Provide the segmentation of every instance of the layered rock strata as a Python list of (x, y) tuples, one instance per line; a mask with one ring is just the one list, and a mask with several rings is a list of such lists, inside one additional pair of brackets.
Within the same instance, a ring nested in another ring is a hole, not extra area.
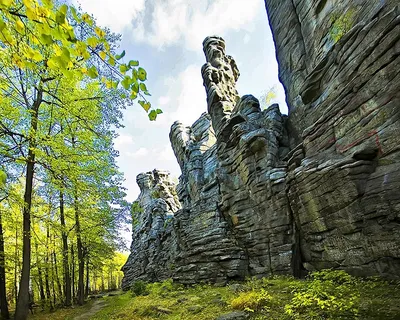
[[(224, 40), (218, 37), (207, 37), (203, 44), (207, 62), (202, 69), (208, 109), (190, 128), (177, 122), (172, 125), (170, 136), (172, 146), (182, 171), (177, 191), (182, 208), (169, 211), (174, 213), (169, 229), (162, 231), (157, 244), (146, 235), (161, 229), (144, 218), (140, 225), (149, 225), (146, 232), (135, 230), (131, 256), (124, 270), (126, 287), (134, 279), (156, 280), (171, 277), (183, 283), (203, 281), (222, 282), (232, 279), (281, 273), (301, 275), (308, 271), (325, 268), (340, 268), (357, 275), (381, 275), (392, 278), (400, 278), (400, 71), (400, 11), (396, 1), (351, 1), (329, 0), (288, 1), (266, 0), (268, 14), (276, 45), (280, 76), (286, 90), (290, 116), (282, 116), (276, 104), (262, 111), (257, 100), (251, 95), (240, 98), (235, 87), (239, 72), (234, 59), (226, 54)], [(131, 271), (145, 247), (149, 255), (149, 271), (140, 264), (141, 271)]]
[(123, 289), (128, 289), (133, 282), (138, 280), (149, 281), (156, 281), (168, 278), (173, 268), (174, 261), (177, 254), (177, 246), (175, 233), (173, 229), (173, 213), (177, 211), (180, 207), (176, 192), (176, 184), (172, 181), (168, 172), (157, 170), (150, 172), (144, 173), (137, 175), (137, 183), (140, 188), (140, 194), (137, 200), (133, 203), (132, 210), (132, 230), (133, 234), (129, 257), (127, 262), (122, 269), (124, 276), (122, 283)]
[(361, 275), (379, 274), (394, 277), (400, 275), (400, 154), (400, 11), (398, 1), (351, 1), (347, 0), (291, 1), (266, 0), (267, 9), (276, 44), (280, 78), (286, 89), (289, 112), (288, 130), (292, 149), (295, 144), (300, 144), (298, 154), (289, 161), (288, 187), (287, 191), (296, 225), (299, 231), (303, 265), (308, 269), (339, 268)]

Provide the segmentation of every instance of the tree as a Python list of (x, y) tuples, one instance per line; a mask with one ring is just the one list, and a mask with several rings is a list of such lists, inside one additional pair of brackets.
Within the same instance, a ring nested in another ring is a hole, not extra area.
[[(55, 3), (50, 0), (0, 0), (0, 136), (2, 140), (0, 147), (0, 156), (5, 167), (12, 160), (25, 168), (25, 178), (23, 214), (23, 257), (22, 270), (15, 319), (26, 319), (29, 305), (29, 288), (31, 264), (31, 223), (32, 199), (37, 164), (49, 171), (56, 171), (49, 160), (52, 156), (51, 149), (63, 134), (57, 133), (61, 126), (55, 119), (60, 115), (65, 115), (81, 126), (91, 128), (87, 123), (94, 117), (78, 107), (86, 101), (104, 101), (105, 97), (100, 88), (119, 95), (127, 102), (140, 97), (139, 103), (148, 114), (151, 121), (155, 120), (161, 109), (154, 110), (143, 95), (149, 95), (145, 82), (147, 78), (147, 72), (134, 60), (124, 63), (117, 62), (125, 56), (125, 50), (117, 56), (109, 42), (109, 33), (96, 26), (90, 15), (78, 13), (72, 6)], [(100, 109), (93, 116), (102, 116), (106, 114)], [(95, 92), (97, 95), (81, 95), (85, 92)]]
[[(3, 229), (2, 217), (3, 213), (2, 206), (0, 206), (0, 312), (0, 319), (8, 319), (10, 318), (6, 296), (6, 282), (5, 261), (4, 238)], [(6, 174), (0, 170), (0, 190), (4, 191), (6, 182)], [(0, 197), (2, 197), (1, 202), (0, 200), (0, 205), (3, 200), (8, 196), (0, 192)]]

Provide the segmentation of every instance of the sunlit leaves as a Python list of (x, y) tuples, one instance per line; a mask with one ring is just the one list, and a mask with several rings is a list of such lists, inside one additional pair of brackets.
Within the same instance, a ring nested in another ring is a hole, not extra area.
[(151, 107), (150, 103), (149, 103), (145, 101), (142, 100), (138, 101), (138, 102), (147, 113), (149, 111)]
[(0, 0), (0, 5), (5, 6), (7, 7), (12, 5), (14, 1), (12, 0)]
[(116, 60), (118, 60), (122, 59), (125, 55), (126, 54), (125, 50), (120, 54), (115, 56)]
[(132, 67), (140, 66), (139, 65), (139, 61), (135, 60), (130, 60), (129, 62), (129, 66)]
[[(121, 98), (133, 100), (141, 98), (143, 108), (148, 114), (151, 121), (156, 113), (151, 113), (152, 108), (150, 103), (145, 99), (144, 95), (151, 96), (145, 82), (147, 78), (147, 73), (145, 69), (139, 66), (139, 61), (133, 59), (126, 62), (122, 61), (126, 54), (125, 50), (116, 55), (109, 42), (106, 30), (96, 26), (94, 20), (90, 15), (83, 13), (71, 6), (51, 0), (0, 0), (0, 9), (5, 7), (0, 12), (0, 41), (1, 55), (8, 58), (1, 62), (8, 61), (9, 65), (4, 67), (12, 69), (16, 66), (21, 69), (22, 74), (34, 74), (57, 81), (64, 77), (75, 80), (77, 84), (81, 81), (88, 81), (101, 82), (105, 90), (114, 90), (119, 93)], [(80, 32), (85, 29), (85, 33)]]
[(0, 171), (0, 188), (4, 188), (5, 184), (6, 184), (7, 176), (5, 172), (1, 170)]
[(98, 77), (98, 73), (97, 69), (93, 66), (88, 69), (88, 74), (90, 78), (95, 79)]
[(146, 70), (140, 67), (138, 69), (138, 76), (139, 80), (144, 81), (147, 79), (147, 74)]

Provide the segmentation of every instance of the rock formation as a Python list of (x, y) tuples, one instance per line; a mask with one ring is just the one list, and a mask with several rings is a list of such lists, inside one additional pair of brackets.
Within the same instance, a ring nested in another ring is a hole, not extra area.
[(296, 143), (300, 151), (288, 163), (287, 191), (296, 226), (299, 231), (303, 265), (308, 269), (341, 268), (359, 275), (377, 274), (391, 276), (400, 276), (400, 149), (400, 8), (397, 0), (375, 1), (325, 0), (295, 1), (266, 0), (266, 5), (276, 45), (280, 78), (286, 89), (289, 112), (288, 130), (292, 149)]
[(176, 253), (176, 238), (173, 231), (173, 213), (177, 211), (180, 207), (175, 190), (176, 186), (171, 180), (168, 172), (156, 170), (137, 175), (137, 182), (141, 191), (139, 196), (132, 206), (133, 232), (133, 236), (130, 255), (127, 262), (123, 268), (124, 276), (122, 283), (122, 288), (128, 288), (133, 281), (141, 280), (148, 281), (155, 281), (169, 277), (171, 269)]
[[(137, 176), (142, 191), (138, 201), (144, 209), (133, 235), (132, 253), (124, 269), (126, 289), (134, 279), (157, 280), (172, 277), (185, 284), (201, 281), (222, 282), (232, 279), (281, 273), (299, 276), (310, 270), (326, 268), (340, 268), (357, 275), (381, 275), (393, 278), (400, 277), (400, 58), (400, 11), (396, 1), (357, 1), (323, 0), (295, 1), (265, 0), (275, 41), (280, 69), (280, 78), (286, 89), (289, 116), (282, 115), (276, 104), (262, 111), (256, 98), (250, 95), (240, 98), (235, 88), (239, 73), (235, 61), (225, 53), (225, 43), (220, 37), (207, 37), (203, 44), (207, 62), (201, 70), (207, 95), (208, 111), (189, 128), (176, 121), (171, 128), (170, 140), (182, 172), (177, 189), (181, 209), (171, 191), (157, 194), (157, 199), (149, 198), (150, 187), (142, 186), (163, 184), (156, 173)], [(167, 213), (174, 214), (166, 228), (164, 222)]]

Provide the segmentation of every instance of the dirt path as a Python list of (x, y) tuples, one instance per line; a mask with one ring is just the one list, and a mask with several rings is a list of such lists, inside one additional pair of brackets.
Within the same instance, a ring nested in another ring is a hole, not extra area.
[(90, 310), (74, 318), (73, 320), (86, 320), (88, 319), (99, 311), (104, 307), (106, 306), (106, 301), (101, 299), (99, 299), (94, 302)]

